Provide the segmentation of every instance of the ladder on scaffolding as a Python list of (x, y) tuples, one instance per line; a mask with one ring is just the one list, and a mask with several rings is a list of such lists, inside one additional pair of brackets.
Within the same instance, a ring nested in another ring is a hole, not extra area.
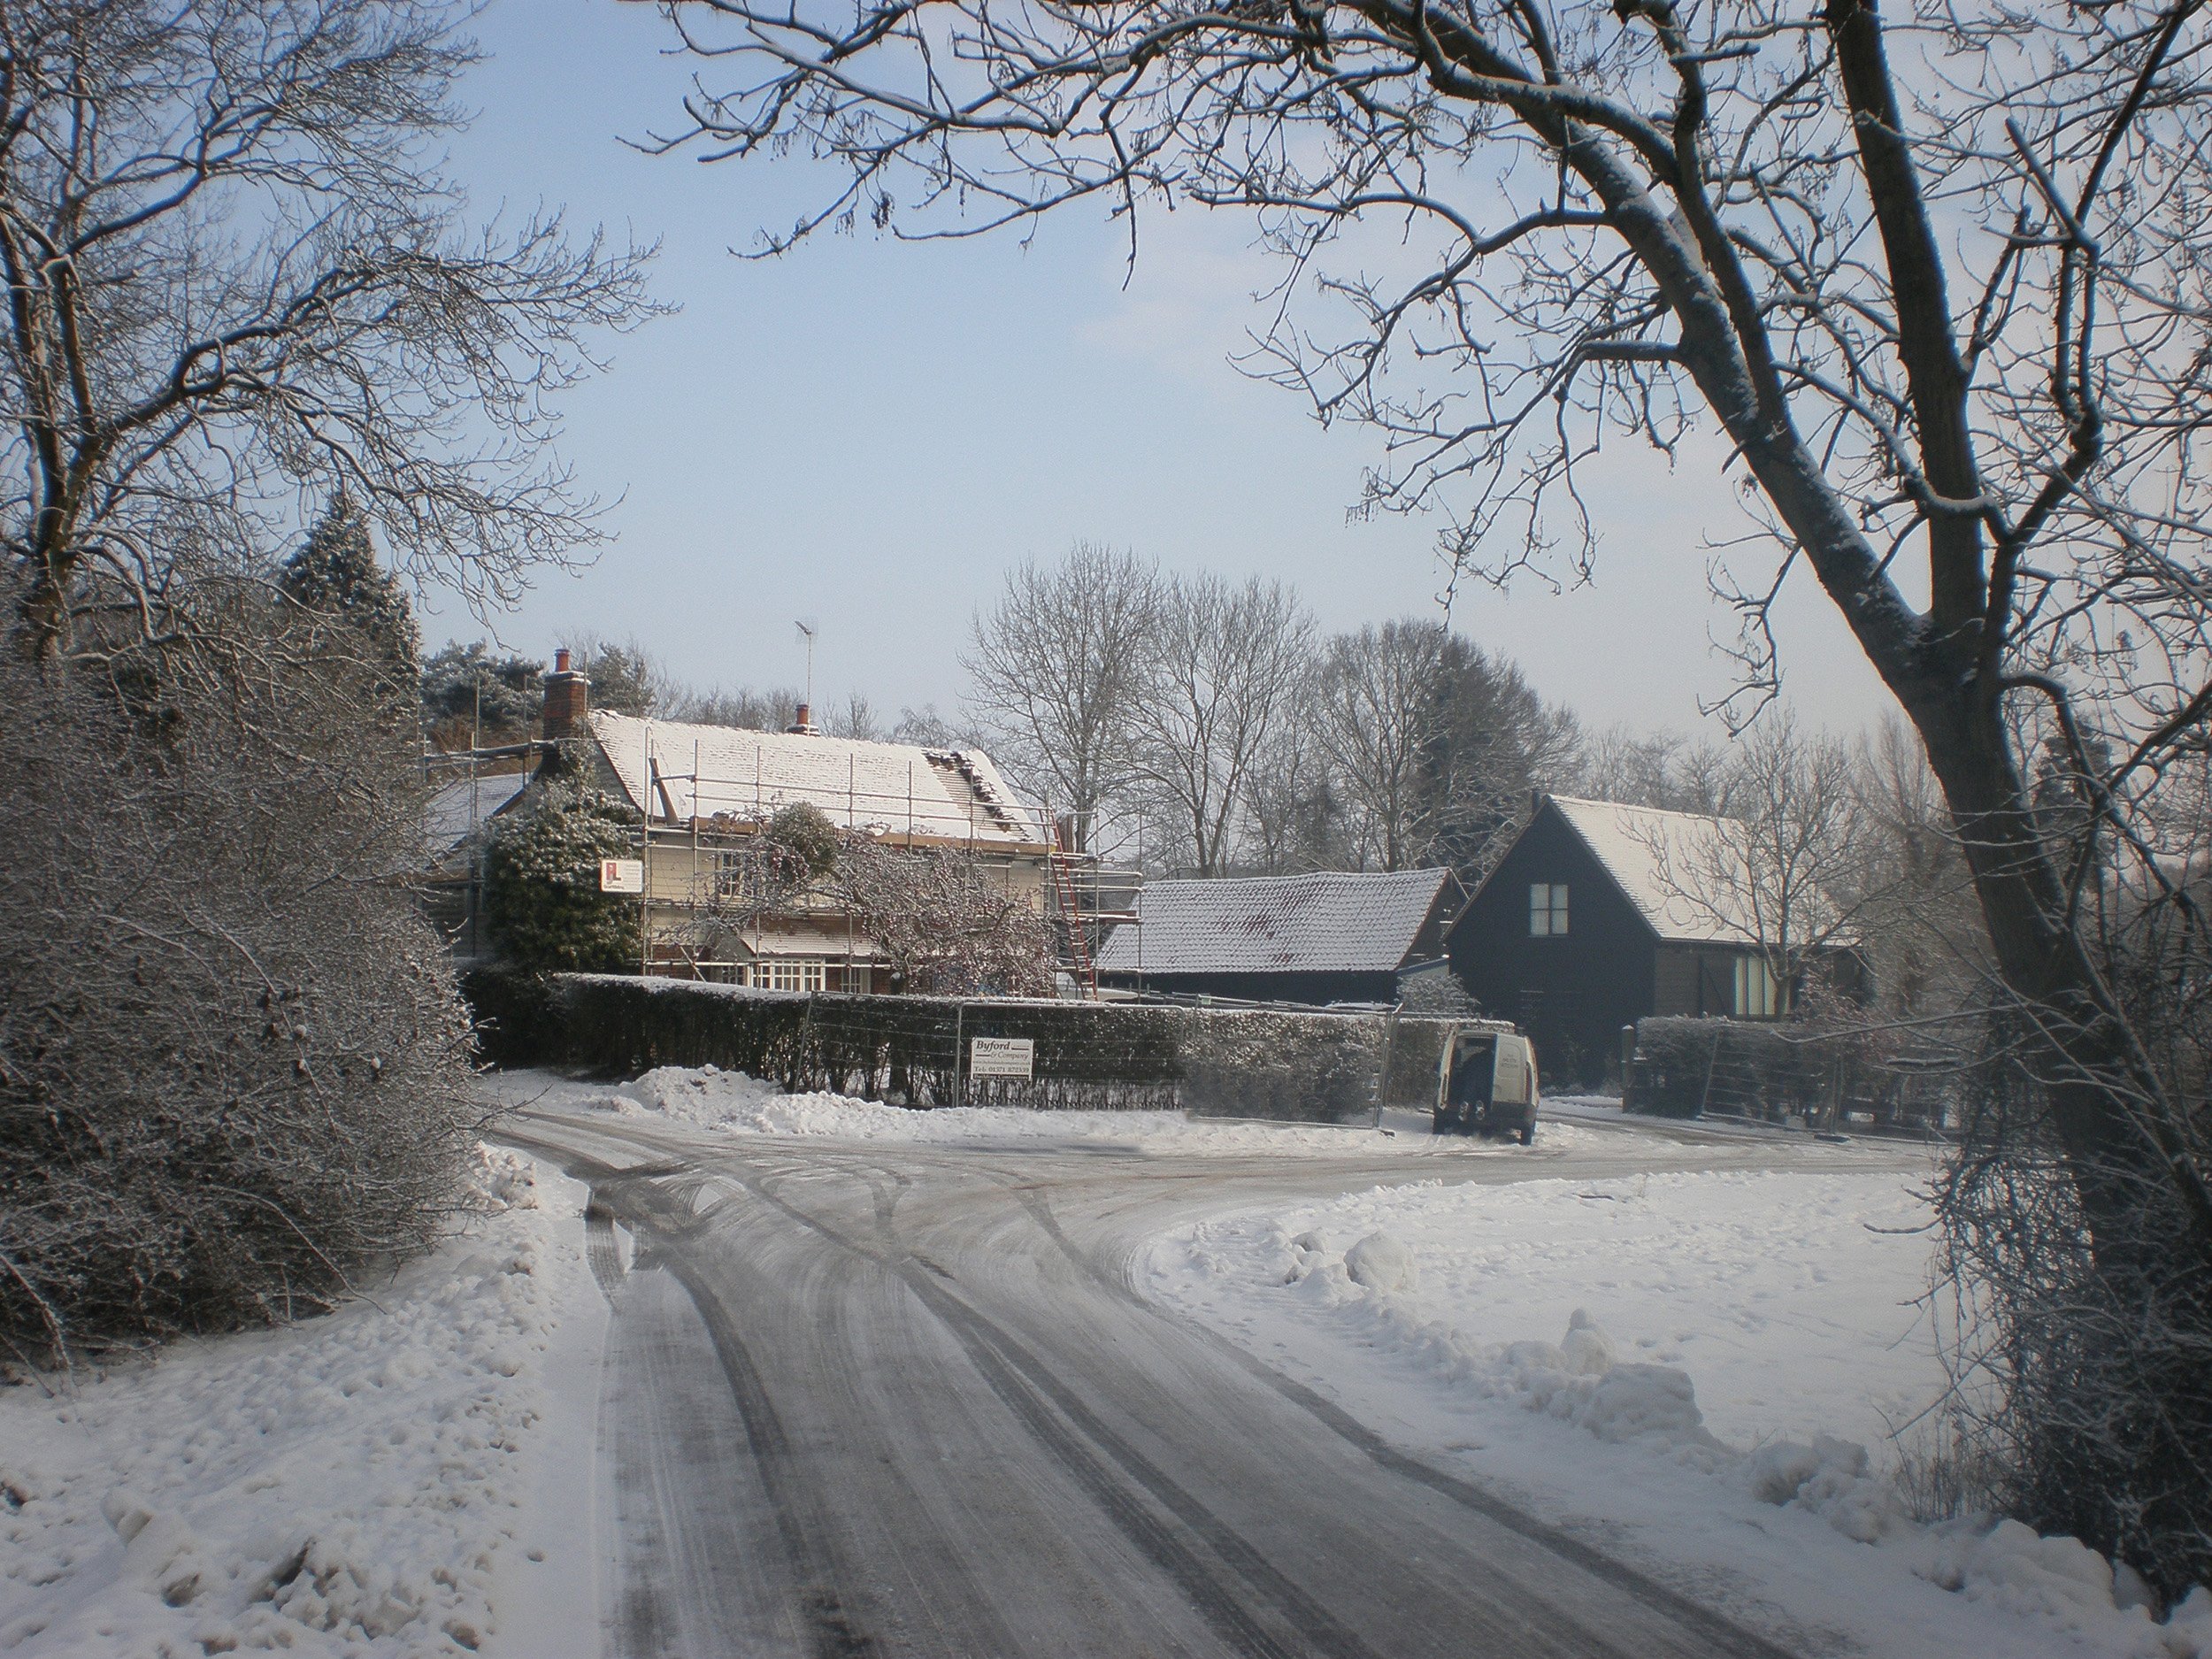
[(1086, 1000), (1097, 1000), (1098, 990), (1095, 967), (1078, 906), (1071, 857), (1062, 849), (1056, 824), (1051, 833), (1049, 859), (1056, 902), (1067, 936), (1071, 975)]

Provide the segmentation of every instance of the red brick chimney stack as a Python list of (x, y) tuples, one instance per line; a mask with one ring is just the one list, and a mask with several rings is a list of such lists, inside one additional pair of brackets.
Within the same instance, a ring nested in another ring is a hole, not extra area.
[(586, 674), (571, 670), (571, 651), (557, 649), (554, 671), (543, 680), (542, 735), (548, 740), (562, 740), (584, 736), (588, 724), (588, 683)]
[(787, 733), (804, 735), (819, 735), (819, 730), (810, 720), (810, 706), (806, 703), (802, 702), (796, 705), (795, 720), (787, 729)]

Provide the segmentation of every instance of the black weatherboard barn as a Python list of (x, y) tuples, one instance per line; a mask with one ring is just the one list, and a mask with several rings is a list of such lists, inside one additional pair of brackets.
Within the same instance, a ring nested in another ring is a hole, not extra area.
[(1525, 828), (1466, 907), (1449, 934), (1448, 954), (1455, 974), (1486, 1012), (1516, 1022), (1533, 1038), (1547, 1079), (1595, 1082), (1617, 1065), (1621, 1027), (1652, 1014), (1773, 1019), (1781, 1002), (1747, 908), (1726, 892), (1686, 893), (1683, 886), (1710, 863), (1695, 850), (1720, 827), (1717, 818), (1561, 796), (1542, 796)]
[(1146, 884), (1138, 900), (1138, 922), (1118, 928), (1103, 944), (1095, 961), (1100, 985), (1125, 990), (1321, 1005), (1338, 1002), (1395, 1003), (1409, 997), (1408, 986), (1436, 976), (1420, 972), (1442, 957), (1444, 932), (1463, 892), (1448, 870), (1393, 872), (1317, 872), (1292, 877), (1164, 880)]

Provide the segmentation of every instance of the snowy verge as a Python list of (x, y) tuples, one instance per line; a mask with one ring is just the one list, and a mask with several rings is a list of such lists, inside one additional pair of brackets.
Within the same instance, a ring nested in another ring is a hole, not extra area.
[[(995, 1107), (910, 1109), (827, 1093), (784, 1094), (774, 1085), (710, 1066), (659, 1068), (617, 1087), (576, 1083), (543, 1071), (521, 1071), (495, 1074), (485, 1081), (493, 1095), (509, 1106), (664, 1118), (731, 1133), (960, 1144), (1030, 1140), (1075, 1141), (1160, 1154), (1259, 1151), (1283, 1154), (1398, 1154), (1446, 1158), (1529, 1156), (1532, 1152), (1505, 1141), (1432, 1135), (1426, 1113), (1386, 1110), (1380, 1132), (1363, 1124), (1339, 1126), (1192, 1118), (1172, 1111), (1046, 1110)], [(1534, 1154), (1606, 1145), (1602, 1132), (1569, 1124), (1541, 1122)]]
[[(581, 1256), (581, 1187), (511, 1153), (484, 1148), (475, 1175), (487, 1210), (445, 1247), (330, 1313), (288, 1327), (172, 1346), (150, 1361), (0, 1392), (0, 1651), (15, 1656), (177, 1655), (275, 1648), (308, 1655), (389, 1656), (526, 1650), (495, 1634), (555, 1605), (578, 1653), (595, 1652), (588, 1402), (606, 1319)], [(582, 1487), (548, 1508), (549, 1475), (570, 1486), (577, 1428), (584, 1438)], [(530, 1654), (557, 1652), (531, 1638)]]
[(2078, 1542), (1981, 1516), (1924, 1526), (1900, 1497), (1888, 1433), (1936, 1400), (1944, 1380), (1921, 1309), (1929, 1249), (1924, 1206), (1898, 1174), (1694, 1172), (1605, 1180), (1383, 1187), (1327, 1202), (1236, 1214), (1178, 1229), (1155, 1242), (1148, 1266), (1149, 1292), (1331, 1397), (1385, 1434), (1470, 1474), (1809, 1652), (1855, 1647), (1891, 1655), (2096, 1655), (2104, 1659), (2212, 1659), (2212, 1595), (2199, 1590), (2161, 1625), (2141, 1606), (2140, 1585)]

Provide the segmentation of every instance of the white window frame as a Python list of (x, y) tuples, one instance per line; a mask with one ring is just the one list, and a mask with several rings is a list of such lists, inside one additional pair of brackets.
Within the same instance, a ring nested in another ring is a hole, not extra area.
[(745, 849), (717, 848), (711, 850), (711, 891), (715, 900), (741, 902), (749, 895), (749, 890), (754, 884), (753, 864)]
[(1565, 883), (1531, 883), (1530, 887), (1529, 932), (1531, 937), (1566, 936), (1570, 931), (1570, 886)]
[(1762, 954), (1738, 954), (1734, 959), (1734, 1017), (1740, 1019), (1772, 1019), (1778, 1017), (1779, 1001), (1778, 986), (1770, 967)]
[(826, 987), (827, 962), (820, 958), (782, 957), (767, 959), (756, 964), (754, 983), (765, 988), (804, 992), (823, 992)]

